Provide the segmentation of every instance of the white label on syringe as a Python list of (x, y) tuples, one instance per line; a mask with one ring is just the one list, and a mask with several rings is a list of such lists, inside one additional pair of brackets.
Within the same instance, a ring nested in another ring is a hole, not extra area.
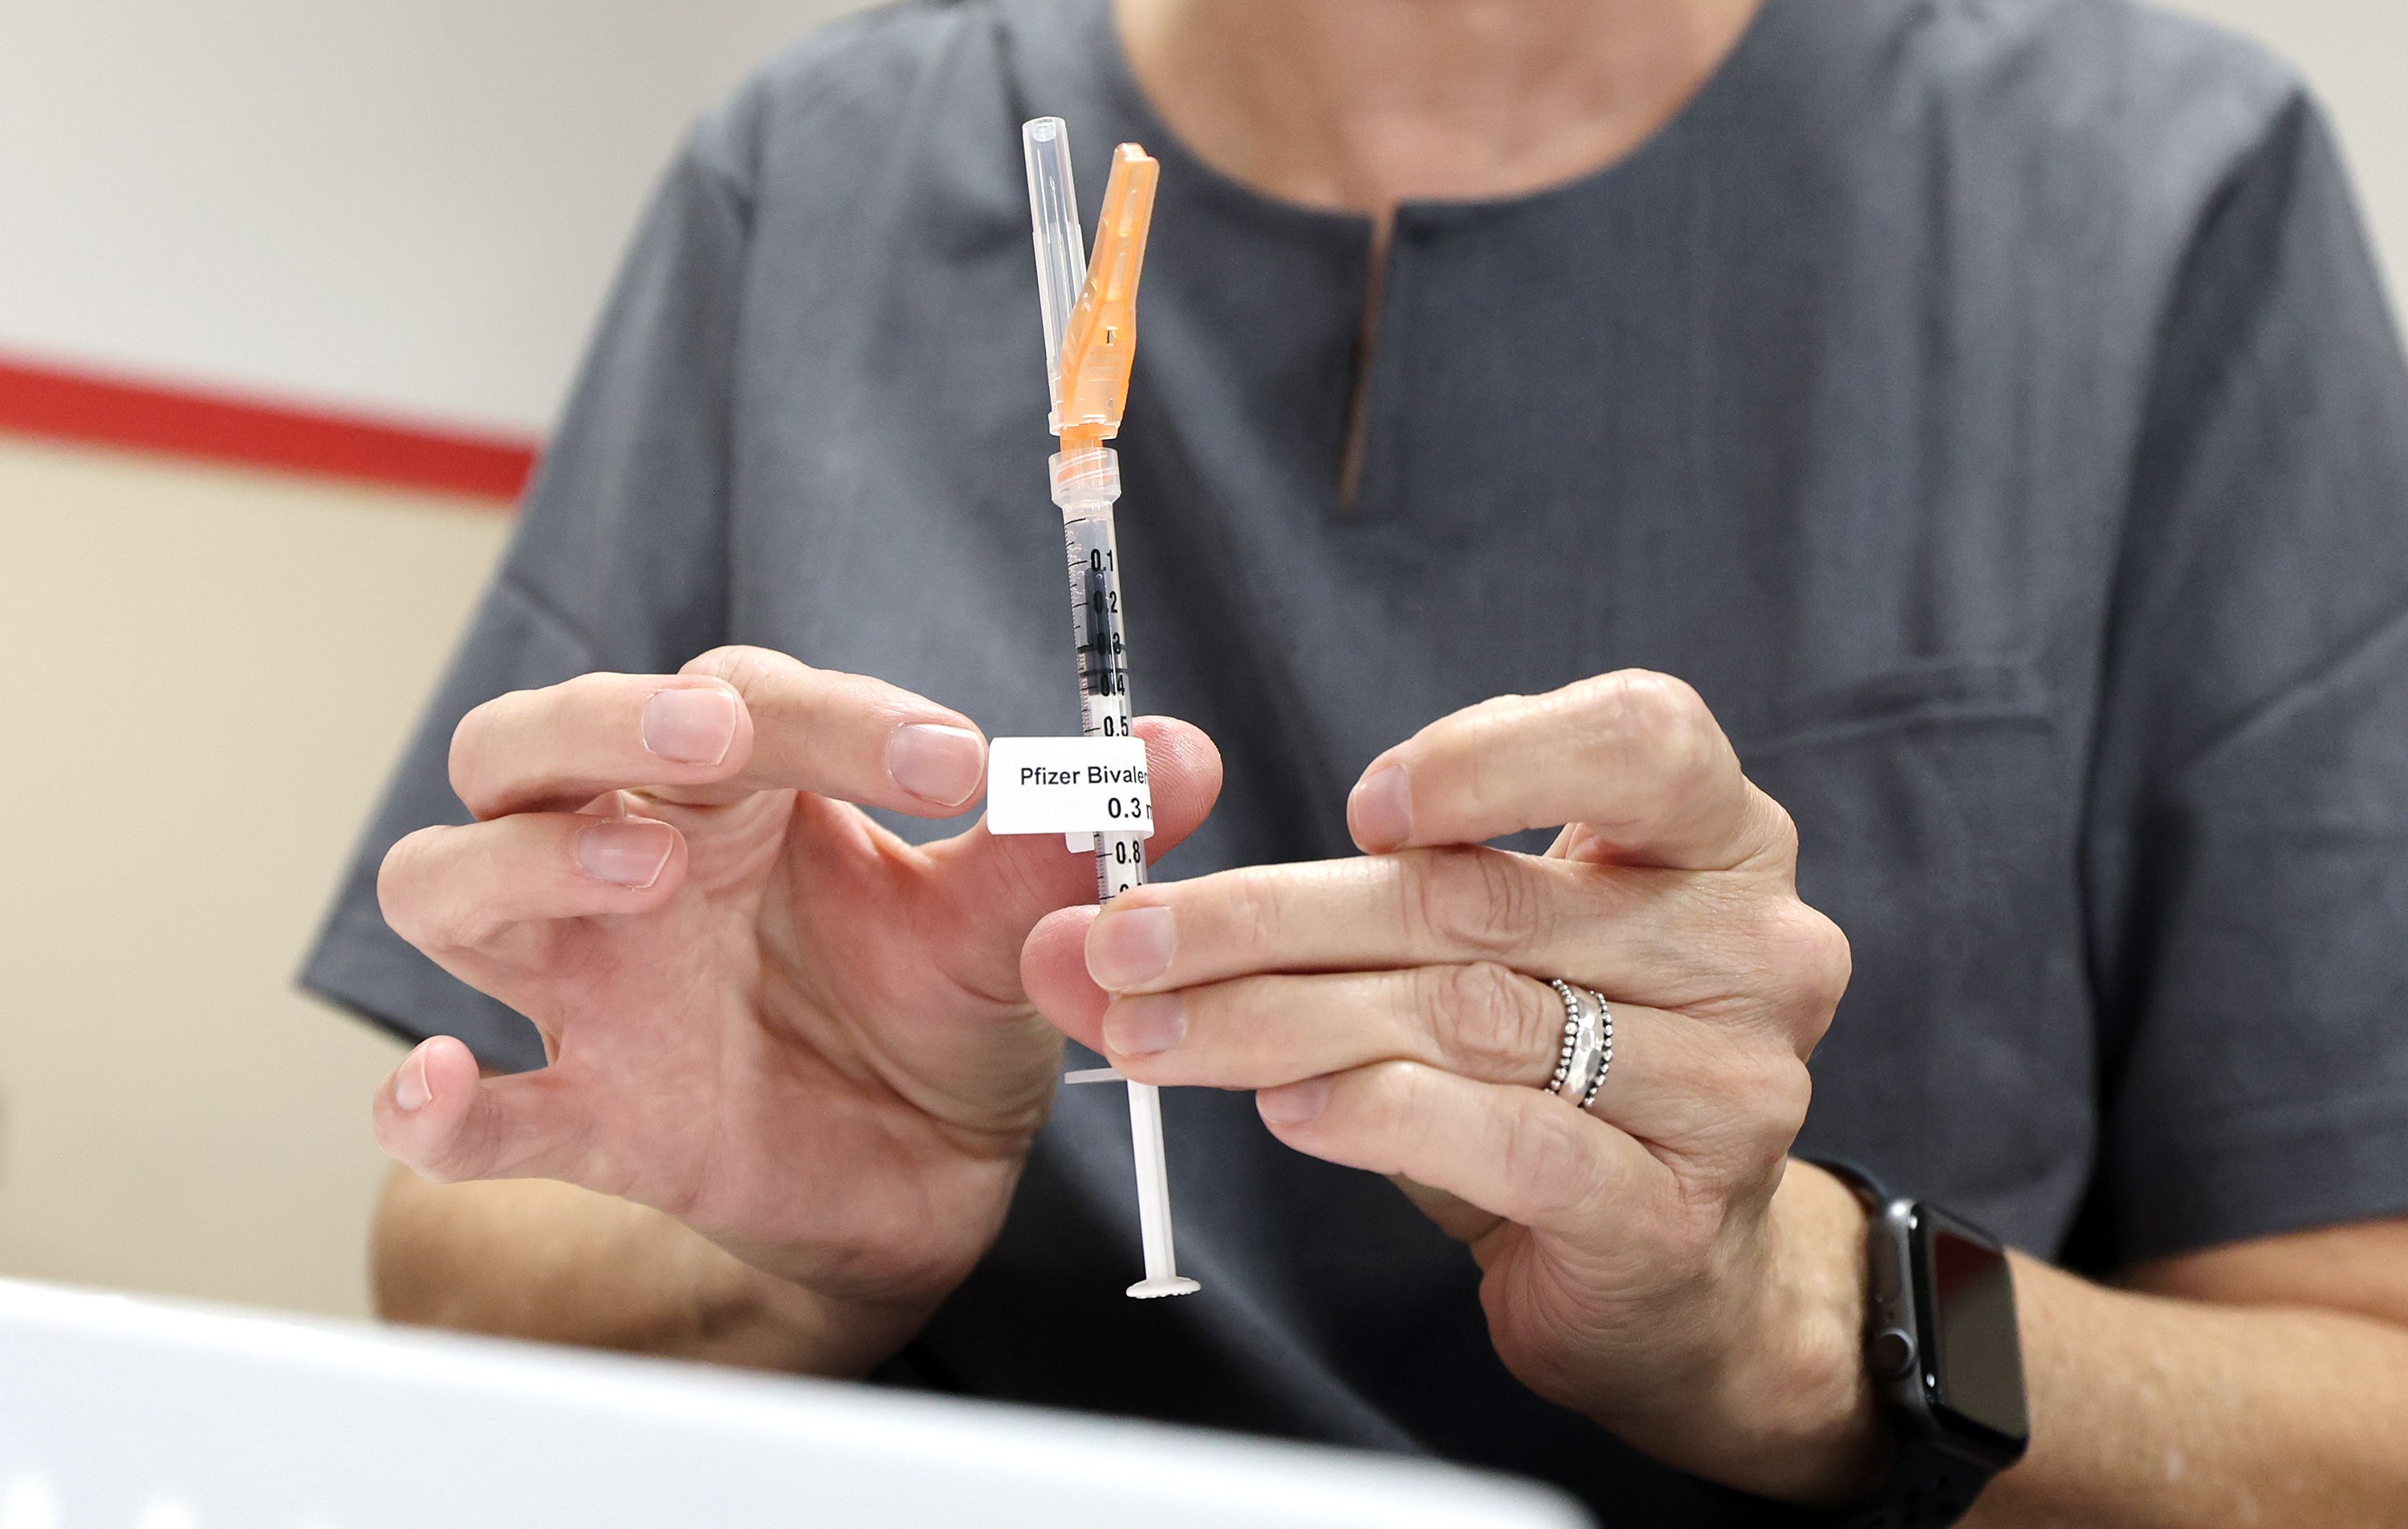
[(1104, 834), (1150, 837), (1154, 831), (1144, 742), (1131, 737), (996, 737), (990, 742), (986, 826), (996, 835), (1053, 834)]

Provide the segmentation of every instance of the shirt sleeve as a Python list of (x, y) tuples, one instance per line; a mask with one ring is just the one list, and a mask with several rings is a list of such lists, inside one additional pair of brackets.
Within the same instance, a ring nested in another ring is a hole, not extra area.
[(543, 1048), (527, 1020), (449, 976), (388, 928), (374, 891), (379, 865), (394, 841), (423, 825), (468, 821), (448, 784), (448, 744), (461, 716), (490, 697), (595, 671), (666, 672), (725, 639), (727, 587), (727, 426), (749, 210), (740, 104), (699, 123), (658, 190), (631, 247), (561, 423), (523, 507), (506, 555), (355, 853), (300, 979), (304, 986), (411, 1040), (444, 1033), (463, 1038), (490, 1067), (540, 1066)]
[(2165, 316), (2109, 632), (2085, 846), (2091, 956), (2104, 1027), (2101, 1153), (2078, 1261), (2107, 1269), (2201, 1246), (2408, 1211), (2408, 375), (2334, 143), (2314, 106), (2294, 99), (2236, 163), (2197, 224)]

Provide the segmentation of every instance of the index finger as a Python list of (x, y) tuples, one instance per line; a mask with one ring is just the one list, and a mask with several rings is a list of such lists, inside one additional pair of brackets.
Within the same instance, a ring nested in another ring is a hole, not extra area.
[(1545, 694), (1493, 698), (1440, 720), (1373, 761), (1349, 798), (1349, 822), (1357, 844), (1372, 853), (1410, 847), (1476, 844), (1526, 829), (1580, 824), (1584, 857), (1678, 869), (1724, 870), (1784, 854), (1790, 836), (1785, 813), (1745, 778), (1730, 743), (1697, 692), (1678, 679), (1628, 669), (1588, 679)]
[(948, 817), (959, 812), (976, 796), (984, 778), (986, 739), (968, 717), (873, 677), (813, 668), (784, 653), (760, 648), (729, 647), (704, 653), (682, 667), (682, 676), (707, 675), (725, 680), (741, 697), (754, 726), (752, 754), (744, 767), (714, 793), (682, 792), (684, 797), (795, 788), (866, 806), (884, 807), (919, 816)]
[(762, 790), (795, 789), (924, 816), (950, 816), (975, 795), (983, 774), (985, 745), (977, 728), (960, 714), (880, 680), (812, 668), (767, 649), (728, 648), (703, 654), (676, 676), (589, 674), (557, 685), (506, 694), (471, 710), (454, 733), (450, 762), (453, 791), (480, 820), (533, 810), (572, 810), (608, 791), (637, 787), (688, 803), (720, 801)]

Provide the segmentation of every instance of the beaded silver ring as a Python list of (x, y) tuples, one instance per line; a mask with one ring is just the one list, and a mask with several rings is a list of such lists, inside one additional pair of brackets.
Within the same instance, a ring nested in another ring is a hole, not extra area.
[(1590, 990), (1576, 988), (1561, 979), (1550, 980), (1566, 1007), (1567, 1021), (1555, 1069), (1546, 1090), (1569, 1100), (1579, 1100), (1596, 1080), (1598, 1061), (1607, 1042), (1602, 1026), (1605, 1021), (1603, 1000)]
[(1565, 1008), (1565, 1020), (1555, 1067), (1545, 1088), (1549, 1093), (1560, 1093), (1570, 1074), (1584, 1019), (1583, 1007), (1579, 1002), (1574, 990), (1564, 980), (1558, 979), (1550, 980)]

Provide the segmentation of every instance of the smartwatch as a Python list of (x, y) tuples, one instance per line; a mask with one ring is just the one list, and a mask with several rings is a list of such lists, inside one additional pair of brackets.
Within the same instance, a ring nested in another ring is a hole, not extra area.
[(1938, 1529), (1957, 1522), (1994, 1476), (2019, 1461), (2029, 1444), (2029, 1427), (2010, 1262), (1997, 1237), (1935, 1205), (1892, 1196), (1870, 1173), (1842, 1160), (1810, 1159), (1852, 1187), (1868, 1210), (1868, 1304), (1863, 1355), (1898, 1434), (1898, 1455), (1889, 1479), (1870, 1498), (1799, 1521), (1839, 1529)]

